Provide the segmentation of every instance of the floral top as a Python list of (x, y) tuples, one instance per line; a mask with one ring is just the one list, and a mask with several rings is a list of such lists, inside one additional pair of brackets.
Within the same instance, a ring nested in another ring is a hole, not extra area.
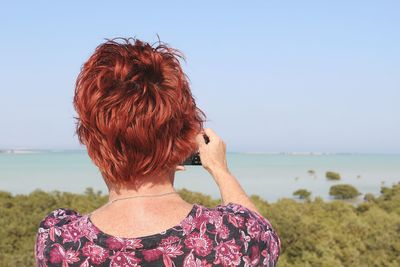
[(194, 204), (192, 210), (179, 224), (160, 233), (142, 237), (132, 238), (124, 238), (112, 236), (103, 232), (92, 223), (88, 215), (81, 215), (75, 211), (61, 208), (53, 211), (44, 218), (40, 224), (36, 238), (35, 250), (36, 266), (59, 266), (63, 267), (74, 266), (84, 267), (97, 266), (169, 266), (186, 266), (190, 267), (209, 266), (276, 266), (281, 248), (281, 241), (268, 220), (257, 213), (232, 202), (226, 205), (219, 205), (214, 208), (208, 208), (198, 204)]

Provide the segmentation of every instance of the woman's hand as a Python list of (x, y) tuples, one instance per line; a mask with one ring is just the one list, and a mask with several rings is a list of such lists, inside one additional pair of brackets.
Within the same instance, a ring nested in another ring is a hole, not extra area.
[[(226, 205), (230, 203), (237, 203), (249, 209), (260, 213), (245, 192), (236, 178), (236, 177), (231, 174), (228, 168), (226, 156), (226, 145), (220, 137), (210, 128), (206, 128), (205, 130), (196, 136), (196, 141), (199, 146), (199, 152), (201, 161), (203, 166), (213, 177), (218, 186), (221, 193), (222, 204)], [(206, 143), (203, 134), (207, 135), (210, 142)]]
[[(226, 145), (220, 137), (210, 128), (206, 128), (206, 129), (196, 136), (196, 141), (199, 147), (199, 151), (201, 162), (203, 167), (213, 175), (217, 171), (228, 171), (229, 173), (226, 157)], [(206, 144), (203, 134), (207, 135), (210, 141)]]

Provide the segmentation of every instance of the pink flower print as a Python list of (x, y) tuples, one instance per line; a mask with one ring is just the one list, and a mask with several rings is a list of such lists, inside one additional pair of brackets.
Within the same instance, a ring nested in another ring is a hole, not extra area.
[(75, 242), (79, 241), (80, 238), (85, 237), (89, 240), (93, 242), (93, 240), (97, 238), (98, 231), (94, 228), (93, 228), (91, 223), (87, 220), (87, 215), (86, 217), (82, 217), (72, 223), (68, 224), (62, 226), (62, 233), (63, 243), (70, 242)]
[(193, 232), (189, 235), (188, 235), (184, 241), (185, 245), (190, 249), (193, 249), (196, 254), (203, 257), (209, 255), (212, 250), (212, 246), (213, 242), (212, 241), (206, 234), (202, 235), (199, 235), (201, 234), (197, 232)]
[(131, 249), (135, 249), (143, 247), (143, 244), (141, 244), (141, 239), (125, 239), (117, 237), (109, 237), (106, 241), (108, 248), (112, 250), (118, 250)]
[(243, 212), (248, 211), (248, 209), (243, 206), (242, 205), (233, 203), (232, 207), (231, 205), (232, 210), (236, 213), (245, 213)]
[(195, 228), (199, 229), (203, 223), (205, 223), (209, 222), (209, 216), (205, 213), (204, 213), (199, 217), (195, 218)]
[(59, 227), (52, 226), (54, 227), (51, 227), (49, 232), (50, 238), (51, 241), (55, 242), (55, 235), (60, 236), (61, 234), (61, 229), (60, 231)]
[(247, 252), (248, 246), (248, 244), (251, 240), (250, 236), (247, 236), (244, 231), (240, 230), (241, 236), (240, 235), (240, 239), (244, 244), (245, 248), (245, 252)]
[(208, 222), (215, 225), (215, 227), (220, 227), (222, 224), (223, 220), (222, 213), (216, 210), (212, 210), (210, 211), (206, 211), (205, 213), (208, 218)]
[(164, 253), (163, 256), (163, 263), (165, 267), (175, 267), (175, 265), (171, 259), (171, 258), (167, 256)]
[(89, 258), (86, 258), (85, 261), (80, 264), (79, 267), (90, 267)]
[(262, 231), (260, 235), (261, 242), (262, 241), (263, 241), (267, 243), (270, 242), (271, 238), (272, 240), (271, 231), (267, 230), (268, 231)]
[(265, 231), (261, 232), (261, 240), (265, 242), (263, 243), (269, 244), (269, 250), (271, 254), (272, 259), (275, 260), (278, 258), (280, 251), (280, 242), (279, 236), (272, 234), (274, 233), (270, 230)]
[(58, 220), (67, 219), (68, 221), (72, 221), (78, 218), (78, 214), (74, 213), (70, 214), (67, 214), (67, 211), (63, 209), (58, 209), (53, 211), (53, 217), (60, 219)]
[(90, 258), (91, 263), (96, 264), (100, 264), (104, 262), (107, 259), (108, 255), (108, 251), (101, 247), (91, 242), (87, 242), (82, 249), (82, 252), (85, 256)]
[(194, 221), (192, 216), (189, 216), (182, 221), (181, 226), (185, 235), (189, 234), (195, 227), (196, 226), (195, 221)]
[(58, 223), (60, 221), (59, 219), (54, 217), (48, 216), (45, 221), (44, 224), (46, 226), (50, 228), (51, 227)]
[(271, 254), (272, 260), (276, 261), (279, 255), (279, 244), (274, 238), (269, 244), (269, 250)]
[(50, 262), (53, 263), (61, 263), (62, 261), (62, 266), (68, 266), (68, 264), (72, 264), (79, 261), (79, 251), (73, 251), (70, 247), (66, 252), (65, 249), (59, 244), (56, 243), (52, 245), (55, 247), (50, 251)]
[(196, 211), (195, 217), (197, 218), (201, 216), (203, 212), (203, 208), (200, 206), (199, 205)]
[(267, 249), (263, 249), (265, 250), (262, 250), (261, 254), (264, 258), (263, 262), (263, 266), (269, 266), (270, 258), (270, 256), (268, 252), (267, 253)]
[(143, 246), (143, 244), (141, 244), (141, 239), (128, 239), (126, 240), (125, 241), (125, 247), (123, 248), (129, 249), (133, 249), (142, 248)]
[(212, 267), (212, 264), (207, 262), (207, 260), (205, 259), (200, 260), (200, 259), (195, 257), (192, 252), (194, 251), (192, 250), (185, 258), (183, 262), (183, 267)]
[(225, 225), (221, 225), (221, 226), (216, 228), (216, 231), (218, 235), (221, 239), (227, 239), (229, 236), (229, 230), (227, 226)]
[(201, 259), (195, 258), (191, 250), (191, 252), (184, 258), (183, 263), (183, 267), (201, 267), (202, 265), (200, 260)]
[(247, 257), (247, 255), (243, 257), (243, 260), (245, 264), (244, 263), (244, 267), (257, 267), (259, 262), (259, 258), (255, 258), (251, 260), (248, 255)]
[(162, 239), (160, 243), (161, 246), (165, 246), (170, 245), (174, 243), (175, 243), (180, 240), (180, 238), (176, 236), (169, 236), (169, 237)]
[(65, 215), (66, 213), (67, 212), (63, 209), (57, 209), (53, 211), (53, 216), (57, 218), (62, 219), (67, 216), (69, 215)]
[(37, 237), (35, 249), (35, 252), (37, 259), (42, 260), (44, 259), (44, 253), (45, 243), (49, 235), (48, 231), (45, 230), (41, 228), (39, 228), (39, 231)]
[(258, 238), (260, 234), (262, 229), (261, 228), (257, 220), (253, 218), (249, 218), (246, 223), (247, 229), (247, 231), (252, 238)]
[(106, 241), (107, 245), (110, 250), (122, 250), (125, 244), (123, 239), (116, 237), (109, 237)]
[[(63, 248), (55, 247), (50, 251), (50, 262), (53, 263), (61, 263), (63, 261), (65, 253), (65, 250)], [(58, 246), (60, 245), (58, 244), (54, 244)]]
[(243, 226), (244, 222), (244, 218), (242, 216), (234, 214), (228, 213), (228, 221), (235, 226), (235, 227), (240, 228)]
[(240, 251), (240, 246), (236, 244), (234, 239), (232, 239), (226, 242), (221, 242), (214, 248), (216, 251), (215, 259), (213, 263), (216, 264), (221, 264), (224, 266), (239, 265), (241, 260), (242, 253)]
[(136, 257), (135, 256), (135, 252), (125, 252), (119, 251), (114, 254), (114, 255), (110, 257), (111, 261), (110, 263), (110, 267), (126, 267), (141, 266), (139, 265), (138, 265), (141, 261), (142, 260)]
[[(160, 245), (157, 249), (161, 251), (163, 254), (163, 261), (164, 265), (168, 267), (176, 265), (172, 262), (171, 257), (175, 259), (175, 257), (183, 254), (182, 247), (182, 245), (180, 245), (180, 238), (176, 236), (170, 236), (161, 240)], [(176, 242), (179, 241), (177, 245)]]
[(81, 229), (82, 232), (85, 237), (89, 240), (93, 242), (94, 239), (97, 239), (98, 231), (97, 229), (93, 227), (93, 226), (88, 219), (88, 216), (85, 216), (76, 221), (77, 227), (77, 228)]
[(183, 254), (182, 247), (182, 245), (178, 244), (168, 244), (160, 247), (158, 249), (162, 251), (164, 255), (166, 255), (169, 257), (175, 257)]
[(149, 262), (154, 261), (160, 258), (163, 253), (162, 252), (162, 251), (157, 248), (158, 249), (155, 249), (143, 250), (142, 253), (144, 257), (145, 261)]
[(260, 257), (259, 249), (258, 245), (253, 245), (250, 250), (251, 251), (250, 256), (250, 257), (247, 255), (243, 257), (243, 258), (245, 265), (243, 266), (248, 267), (254, 267), (258, 266)]
[(61, 235), (63, 239), (63, 243), (70, 242), (78, 242), (80, 238), (84, 236), (84, 235), (80, 229), (75, 226), (77, 225), (73, 224), (67, 224), (62, 227), (62, 233)]

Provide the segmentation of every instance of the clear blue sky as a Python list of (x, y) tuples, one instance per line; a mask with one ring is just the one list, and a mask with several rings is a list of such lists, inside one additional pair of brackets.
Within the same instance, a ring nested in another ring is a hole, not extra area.
[(400, 1), (296, 1), (197, 1), (193, 4), (185, 1), (90, 1), (11, 1), (0, 5), (1, 40), (0, 131), (0, 148), (81, 148), (75, 135), (72, 100), (75, 80), (82, 64), (105, 38), (121, 37), (135, 37), (150, 42), (157, 42), (157, 32), (163, 41), (181, 50), (188, 60), (182, 66), (191, 80), (192, 91), (199, 105), (209, 117), (205, 127), (211, 127), (226, 141), (228, 151), (269, 152), (309, 151), (375, 153), (400, 153)]

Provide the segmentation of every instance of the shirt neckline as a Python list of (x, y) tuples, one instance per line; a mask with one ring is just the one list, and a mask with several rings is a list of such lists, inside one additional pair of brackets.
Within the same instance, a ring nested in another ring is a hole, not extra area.
[(122, 243), (126, 243), (127, 244), (133, 241), (141, 240), (143, 246), (141, 249), (147, 248), (146, 244), (150, 245), (150, 244), (159, 239), (168, 237), (173, 234), (173, 236), (182, 237), (184, 236), (182, 225), (187, 219), (191, 217), (194, 218), (196, 214), (197, 209), (202, 207), (200, 205), (195, 203), (192, 207), (188, 214), (176, 225), (157, 233), (144, 236), (134, 237), (121, 237), (112, 235), (104, 232), (96, 226), (90, 218), (90, 214), (84, 215), (88, 222), (89, 226), (97, 232), (97, 238), (93, 241), (99, 245), (103, 247), (108, 247), (107, 240), (111, 239), (116, 240)]

